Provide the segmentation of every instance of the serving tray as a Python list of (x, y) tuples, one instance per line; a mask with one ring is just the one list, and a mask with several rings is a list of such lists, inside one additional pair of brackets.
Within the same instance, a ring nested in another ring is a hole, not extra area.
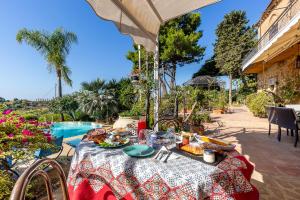
[(204, 161), (203, 156), (204, 155), (200, 155), (198, 156), (193, 154), (182, 150), (180, 150), (175, 147), (171, 149), (169, 149), (169, 150), (180, 155), (190, 158), (194, 160), (199, 161), (212, 166), (216, 166), (222, 161), (226, 158), (226, 155), (219, 153), (215, 153), (215, 162), (213, 163), (208, 163)]

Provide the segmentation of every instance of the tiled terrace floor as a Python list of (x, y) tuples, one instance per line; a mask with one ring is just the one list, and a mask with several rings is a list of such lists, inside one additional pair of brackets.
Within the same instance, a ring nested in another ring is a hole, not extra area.
[[(216, 115), (212, 115), (213, 119), (219, 121), (223, 122), (223, 127), (220, 128), (219, 137), (237, 144), (237, 150), (246, 156), (255, 167), (255, 171), (252, 176), (252, 183), (256, 186), (260, 193), (260, 199), (270, 199), (274, 200), (279, 199), (291, 200), (300, 199), (300, 141), (296, 149), (293, 145), (294, 137), (288, 136), (285, 134), (285, 130), (282, 130), (282, 141), (278, 142), (276, 138), (277, 132), (277, 126), (272, 126), (272, 132), (271, 136), (268, 136), (268, 124), (267, 119), (262, 119), (254, 117), (245, 107), (235, 107), (232, 114)], [(213, 124), (208, 125), (209, 129), (214, 129)]]

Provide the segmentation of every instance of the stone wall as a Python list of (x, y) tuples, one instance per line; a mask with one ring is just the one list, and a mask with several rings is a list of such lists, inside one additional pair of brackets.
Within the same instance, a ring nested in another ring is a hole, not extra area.
[[(269, 67), (265, 68), (266, 69), (262, 72), (257, 74), (258, 89), (261, 90), (263, 89), (271, 91), (278, 94), (279, 90), (280, 87), (285, 84), (287, 80), (300, 80), (300, 69), (297, 69), (295, 63), (296, 65), (296, 57), (294, 56), (290, 58), (273, 64)], [(300, 98), (297, 98), (294, 103), (300, 103)], [(300, 92), (300, 85), (297, 87), (299, 92)]]

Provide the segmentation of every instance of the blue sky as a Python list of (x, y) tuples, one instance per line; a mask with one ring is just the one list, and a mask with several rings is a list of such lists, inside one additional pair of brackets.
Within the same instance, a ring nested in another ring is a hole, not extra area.
[[(127, 51), (132, 49), (132, 40), (127, 36), (121, 35), (115, 26), (110, 22), (104, 21), (97, 17), (85, 0), (29, 0), (23, 1), (17, 0), (1, 1), (0, 13), (0, 96), (8, 99), (17, 98), (35, 99), (38, 98), (50, 98), (54, 96), (54, 86), (56, 81), (55, 74), (49, 74), (47, 70), (47, 64), (42, 56), (31, 47), (24, 44), (21, 45), (17, 43), (15, 37), (17, 32), (22, 28), (35, 29), (51, 31), (58, 27), (62, 27), (77, 34), (79, 41), (78, 45), (74, 45), (67, 59), (67, 64), (72, 70), (73, 88), (64, 86), (63, 93), (70, 93), (79, 89), (81, 82), (93, 80), (97, 77), (108, 80), (113, 78), (117, 79), (128, 76), (130, 72), (131, 64), (125, 57)], [(246, 11), (251, 24), (256, 22), (267, 5), (270, 0), (224, 0), (217, 4), (201, 9), (202, 23), (200, 28), (204, 34), (200, 41), (201, 45), (206, 47), (205, 56), (203, 62), (212, 55), (213, 49), (212, 45), (215, 40), (215, 35), (214, 31), (218, 23), (222, 21), (224, 15), (230, 11), (240, 9)], [(179, 85), (191, 78), (192, 74), (200, 68), (201, 63), (187, 65), (178, 69), (177, 82)]]

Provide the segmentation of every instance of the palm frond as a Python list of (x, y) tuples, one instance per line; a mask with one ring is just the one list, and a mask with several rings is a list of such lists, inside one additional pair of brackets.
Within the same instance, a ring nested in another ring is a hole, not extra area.
[(63, 79), (66, 83), (67, 84), (70, 86), (72, 86), (72, 80), (70, 78), (71, 73), (72, 73), (69, 67), (65, 66), (63, 66), (61, 71), (62, 73), (62, 77)]
[(49, 46), (48, 42), (49, 34), (43, 31), (30, 31), (25, 28), (23, 29), (22, 29), (17, 33), (16, 40), (20, 43), (24, 42), (33, 47), (42, 54), (45, 55), (49, 50)]

